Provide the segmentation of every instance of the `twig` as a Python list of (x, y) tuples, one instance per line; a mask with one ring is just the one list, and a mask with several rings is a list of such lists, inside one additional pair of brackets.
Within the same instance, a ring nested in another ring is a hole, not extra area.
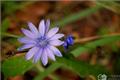
[(76, 39), (75, 42), (76, 43), (84, 43), (94, 40), (106, 37), (115, 36), (120, 36), (120, 33), (115, 33), (113, 34), (100, 36), (95, 36), (84, 38), (80, 39)]

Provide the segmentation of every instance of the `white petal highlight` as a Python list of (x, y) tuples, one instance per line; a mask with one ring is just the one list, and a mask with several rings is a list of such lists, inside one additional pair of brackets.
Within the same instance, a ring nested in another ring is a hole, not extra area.
[(39, 60), (40, 60), (41, 56), (43, 52), (43, 49), (41, 48), (40, 47), (37, 53), (35, 53), (33, 60), (34, 64), (35, 63)]
[(46, 52), (44, 50), (41, 57), (41, 60), (44, 66), (47, 65), (48, 61), (48, 57)]
[(59, 57), (62, 57), (62, 55), (60, 51), (55, 47), (53, 46), (49, 46), (50, 50), (52, 50), (54, 54), (55, 55)]
[(47, 32), (47, 37), (50, 38), (56, 34), (58, 32), (59, 28), (57, 27), (50, 29), (48, 33)]
[(59, 46), (63, 44), (65, 42), (58, 40), (52, 40), (48, 43), (51, 45), (55, 46)]
[(50, 25), (50, 21), (51, 20), (47, 19), (46, 24), (46, 34), (48, 32)]
[(45, 32), (45, 22), (46, 21), (42, 20), (41, 21), (39, 24), (39, 33), (42, 35), (40, 36), (44, 36)]
[(28, 60), (32, 58), (37, 51), (38, 53), (39, 48), (38, 47), (34, 47), (32, 48), (28, 51), (26, 55), (26, 59)]
[(63, 34), (55, 34), (54, 36), (49, 39), (51, 40), (55, 40), (63, 37), (65, 35)]
[(54, 61), (55, 61), (55, 57), (52, 51), (53, 50), (51, 50), (47, 47), (46, 49), (45, 47), (45, 52), (50, 59)]
[(35, 35), (33, 33), (26, 29), (23, 28), (21, 29), (25, 36), (26, 36), (33, 39), (35, 38)]
[(37, 36), (38, 35), (38, 31), (34, 24), (33, 24), (30, 22), (28, 22), (28, 25), (31, 31)]
[(23, 38), (19, 38), (18, 41), (22, 43), (35, 43), (33, 44), (37, 43), (33, 40), (27, 37), (21, 37)]
[(17, 51), (21, 51), (25, 49), (30, 49), (28, 48), (34, 47), (35, 44), (26, 44), (21, 47), (17, 49), (19, 50)]

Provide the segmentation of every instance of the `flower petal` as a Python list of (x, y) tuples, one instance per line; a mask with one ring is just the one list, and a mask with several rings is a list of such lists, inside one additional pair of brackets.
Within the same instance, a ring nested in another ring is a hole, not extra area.
[(65, 41), (63, 44), (64, 49), (67, 50), (69, 46), (67, 42)]
[(55, 46), (59, 46), (63, 44), (65, 42), (58, 40), (52, 40), (48, 43), (51, 45)]
[(54, 36), (49, 39), (51, 40), (55, 40), (63, 37), (65, 35), (63, 34), (55, 34)]
[(30, 38), (34, 39), (35, 37), (33, 33), (26, 29), (23, 28), (21, 29), (22, 31), (25, 35), (26, 36)]
[(37, 43), (33, 40), (27, 37), (21, 37), (23, 38), (19, 38), (18, 41), (22, 43), (35, 43), (33, 44)]
[(46, 50), (44, 50), (41, 57), (41, 60), (44, 66), (47, 65), (48, 61), (48, 57), (46, 52), (44, 51)]
[(21, 47), (17, 49), (19, 50), (17, 51), (22, 51), (22, 50), (30, 48), (34, 46), (36, 44), (26, 44)]
[(28, 60), (32, 58), (37, 51), (38, 53), (39, 48), (38, 47), (34, 47), (32, 48), (28, 51), (26, 55), (26, 59)]
[(33, 60), (34, 64), (35, 63), (40, 59), (43, 52), (43, 49), (41, 48), (40, 47), (37, 53), (35, 53)]
[(52, 50), (55, 55), (59, 57), (62, 57), (62, 55), (60, 51), (55, 47), (53, 46), (49, 46), (50, 50)]
[(52, 51), (53, 50), (51, 50), (47, 47), (46, 49), (45, 47), (45, 52), (50, 59), (54, 61), (55, 61), (55, 57)]
[(31, 31), (37, 36), (38, 35), (38, 31), (34, 24), (33, 24), (30, 22), (28, 22), (28, 25)]
[(74, 43), (73, 37), (70, 35), (69, 35), (66, 40), (67, 41), (69, 45), (73, 45)]
[(50, 25), (50, 21), (51, 20), (47, 19), (46, 24), (46, 34), (48, 32)]
[(45, 22), (46, 21), (42, 20), (41, 21), (39, 24), (39, 33), (42, 35), (40, 36), (44, 36), (45, 32)]
[(50, 29), (48, 33), (47, 34), (48, 39), (49, 38), (53, 36), (58, 32), (59, 28), (57, 27)]

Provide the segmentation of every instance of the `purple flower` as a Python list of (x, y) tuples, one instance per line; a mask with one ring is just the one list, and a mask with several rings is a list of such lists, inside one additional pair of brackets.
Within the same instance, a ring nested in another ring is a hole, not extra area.
[(63, 46), (66, 51), (69, 47), (70, 45), (71, 47), (74, 43), (74, 40), (72, 35), (68, 35), (64, 42)]
[(29, 49), (30, 47), (30, 49), (26, 54), (26, 56), (25, 56), (27, 60), (31, 60), (29, 59), (33, 58), (33, 62), (35, 62), (35, 63), (39, 60), (41, 60), (44, 66), (45, 65), (48, 63), (48, 58), (54, 61), (55, 61), (55, 55), (61, 57), (62, 57), (62, 56), (61, 52), (54, 46), (59, 46), (63, 44), (64, 42), (60, 40), (58, 40), (64, 36), (64, 34), (56, 33), (60, 30), (59, 29), (58, 27), (55, 27), (49, 30), (50, 22), (50, 20), (47, 20), (46, 23), (43, 19), (39, 24), (39, 27), (37, 31), (37, 29), (30, 21), (28, 24), (30, 30), (24, 29), (22, 29), (22, 31), (24, 34), (26, 36), (18, 39), (21, 43), (25, 44), (23, 46), (18, 49), (20, 51), (25, 49)]

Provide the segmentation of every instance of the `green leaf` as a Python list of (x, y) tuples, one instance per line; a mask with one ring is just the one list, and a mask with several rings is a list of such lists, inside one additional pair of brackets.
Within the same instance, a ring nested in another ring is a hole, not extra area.
[(59, 63), (63, 64), (68, 70), (68, 68), (74, 71), (79, 75), (83, 77), (89, 75), (93, 75), (97, 77), (97, 75), (102, 74), (100, 73), (109, 74), (109, 72), (103, 67), (96, 65), (91, 65), (87, 63), (80, 61), (76, 61), (72, 59), (64, 58), (59, 58), (58, 60), (58, 64)]
[(57, 22), (56, 22), (52, 25), (53, 27), (57, 25), (60, 25), (58, 26), (62, 27), (69, 23), (76, 21), (76, 20), (84, 18), (94, 13), (100, 9), (102, 8), (99, 6), (95, 6), (90, 8), (89, 8), (83, 11), (81, 11), (77, 13), (72, 13), (72, 14)]
[(1, 68), (3, 69), (1, 69), (5, 76), (14, 76), (18, 75), (23, 74), (28, 70), (32, 68), (33, 66), (32, 62), (28, 61), (25, 60), (24, 57), (18, 56), (20, 57), (13, 57), (9, 58), (3, 62)]
[(61, 67), (66, 67), (64, 68), (70, 69), (77, 73), (78, 75), (83, 76), (92, 75), (96, 76), (102, 73), (107, 74), (109, 74), (107, 70), (100, 66), (94, 66), (84, 62), (80, 61), (76, 61), (72, 59), (64, 58), (65, 57), (61, 58), (57, 58), (57, 62), (54, 63), (50, 66), (43, 72), (39, 73), (41, 74), (37, 76), (34, 80), (42, 80), (51, 73), (55, 71), (57, 69)]
[(98, 46), (102, 46), (106, 44), (111, 44), (113, 42), (120, 41), (120, 35), (115, 35), (117, 36), (112, 36), (104, 37), (100, 39), (84, 44), (86, 45), (80, 46), (74, 50), (70, 52), (75, 56), (78, 56), (82, 53), (86, 51), (90, 51), (94, 49)]

